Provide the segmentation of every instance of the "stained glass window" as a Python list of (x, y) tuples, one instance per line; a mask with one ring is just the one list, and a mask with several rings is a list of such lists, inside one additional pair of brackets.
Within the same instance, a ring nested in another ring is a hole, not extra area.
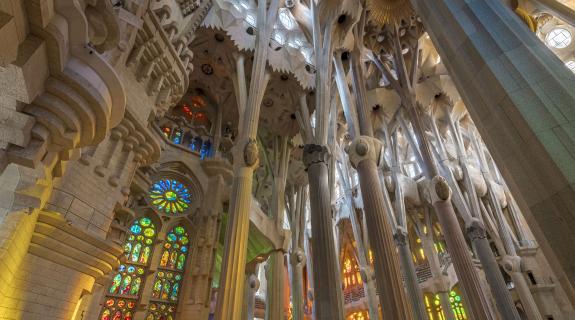
[(154, 302), (150, 304), (147, 316), (146, 316), (145, 320), (173, 320), (175, 317), (176, 306), (174, 305)]
[(349, 257), (349, 256), (344, 259), (343, 274), (343, 279), (344, 289), (355, 286), (363, 285), (360, 274), (359, 267), (356, 260), (353, 256)]
[(135, 221), (130, 228), (130, 233), (124, 246), (124, 252), (129, 263), (135, 263), (143, 265), (146, 265), (151, 257), (152, 245), (156, 236), (156, 232), (155, 227), (150, 218), (144, 217)]
[[(428, 314), (429, 320), (445, 320), (446, 318), (443, 310), (441, 304), (440, 296), (437, 293), (436, 295), (430, 294), (425, 294), (424, 299), (425, 304)], [(455, 288), (449, 294), (449, 300), (453, 314), (457, 320), (466, 320), (468, 319), (462, 302), (462, 298)]]
[(159, 211), (168, 214), (177, 214), (185, 212), (188, 209), (191, 202), (191, 195), (188, 189), (179, 181), (172, 179), (161, 179), (153, 184), (150, 190), (149, 195), (152, 205)]
[(132, 320), (135, 312), (136, 302), (135, 300), (130, 300), (118, 298), (114, 298), (108, 297), (105, 302), (99, 320)]
[(189, 239), (187, 233), (183, 227), (179, 226), (174, 228), (168, 233), (166, 237), (166, 241), (164, 245), (164, 250), (160, 262), (160, 267), (175, 270), (182, 271), (185, 265), (185, 260), (187, 256)]
[(178, 302), (187, 257), (189, 249), (189, 240), (188, 235), (184, 227), (180, 226), (176, 226), (167, 234), (158, 269), (152, 288), (152, 300), (158, 302), (155, 310), (149, 309), (148, 319), (169, 319), (173, 312), (169, 310), (175, 309)]
[(145, 274), (151, 257), (153, 244), (156, 237), (156, 229), (150, 218), (144, 217), (134, 221), (129, 230), (129, 234), (124, 245), (124, 253), (126, 257), (126, 263), (120, 265), (109, 286), (105, 304), (102, 310), (99, 320), (133, 320), (136, 305), (141, 294)]

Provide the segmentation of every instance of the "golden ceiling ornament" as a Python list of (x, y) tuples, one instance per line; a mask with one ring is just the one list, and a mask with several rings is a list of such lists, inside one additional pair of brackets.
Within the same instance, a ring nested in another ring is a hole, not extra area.
[(409, 19), (414, 13), (413, 7), (411, 5), (409, 0), (369, 0), (367, 5), (370, 12), (369, 17), (370, 20), (380, 25), (391, 23), (399, 23), (403, 19)]
[(537, 22), (528, 12), (523, 9), (519, 7), (515, 8), (515, 12), (519, 17), (528, 27), (532, 32), (536, 32), (537, 30)]

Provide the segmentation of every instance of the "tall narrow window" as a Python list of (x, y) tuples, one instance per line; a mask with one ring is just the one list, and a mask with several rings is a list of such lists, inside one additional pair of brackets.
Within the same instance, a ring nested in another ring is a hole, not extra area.
[(151, 302), (146, 320), (173, 319), (177, 304), (179, 299), (188, 251), (189, 238), (185, 228), (181, 226), (177, 226), (167, 234), (158, 269), (152, 288)]
[(126, 257), (126, 262), (119, 267), (108, 288), (106, 300), (100, 316), (100, 320), (133, 320), (136, 305), (140, 298), (141, 290), (143, 286), (144, 276), (149, 265), (156, 233), (155, 227), (150, 218), (145, 217), (135, 220), (130, 228), (130, 232), (124, 245), (124, 253)]

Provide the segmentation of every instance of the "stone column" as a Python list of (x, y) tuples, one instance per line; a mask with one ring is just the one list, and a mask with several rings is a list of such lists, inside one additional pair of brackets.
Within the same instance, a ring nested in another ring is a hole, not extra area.
[(539, 311), (536, 303), (534, 299), (527, 283), (524, 276), (521, 271), (521, 258), (517, 256), (508, 256), (503, 256), (502, 265), (506, 272), (510, 275), (515, 286), (516, 291), (522, 303), (525, 312), (529, 320), (539, 320), (543, 319)]
[(303, 161), (307, 169), (310, 189), (311, 224), (312, 264), (314, 268), (313, 276), (314, 290), (314, 311), (317, 319), (343, 319), (343, 301), (340, 275), (338, 265), (338, 257), (333, 239), (332, 214), (330, 202), (330, 189), (328, 183), (328, 163), (330, 154), (326, 146), (311, 144), (305, 144), (304, 149)]
[[(357, 170), (359, 178), (368, 230), (368, 236), (374, 256), (376, 282), (380, 293), (379, 298), (385, 316), (394, 319), (411, 319), (412, 317), (407, 301), (401, 278), (399, 259), (395, 249), (390, 222), (384, 209), (383, 194), (376, 165), (382, 148), (381, 142), (373, 137), (365, 136), (359, 136), (350, 146), (348, 150), (350, 161)], [(360, 120), (362, 115), (360, 111)]]
[(266, 301), (266, 320), (284, 319), (284, 277), (285, 273), (284, 266), (284, 255), (282, 251), (278, 250), (270, 253), (265, 269), (267, 282)]
[[(356, 41), (352, 56), (352, 81), (356, 103), (360, 136), (356, 138), (348, 150), (350, 161), (358, 173), (367, 224), (369, 242), (374, 254), (374, 258), (376, 283), (380, 293), (379, 297), (381, 306), (385, 316), (394, 319), (411, 319), (413, 316), (411, 312), (413, 308), (419, 308), (422, 304), (416, 304), (409, 308), (402, 282), (400, 265), (393, 241), (393, 232), (389, 215), (386, 211), (383, 192), (377, 166), (383, 146), (379, 140), (374, 138), (373, 130), (368, 107), (364, 73), (361, 58), (361, 44)], [(414, 315), (419, 319), (426, 319), (425, 310), (416, 310)], [(359, 26), (363, 33), (363, 25)], [(412, 285), (410, 289), (417, 289)]]
[(472, 314), (474, 319), (495, 319), (493, 315), (489, 312), (490, 309), (488, 301), (482, 291), (480, 280), (468, 250), (468, 248), (462, 233), (451, 202), (451, 191), (445, 179), (439, 176), (435, 176), (431, 182), (430, 187), (430, 194), (434, 208), (442, 229), (458, 278), (462, 285), (464, 296), (469, 303), (469, 307), (468, 311)]
[(292, 315), (294, 320), (304, 320), (304, 302), (303, 295), (305, 294), (303, 286), (303, 269), (305, 262), (305, 252), (300, 248), (295, 249), (290, 256), (290, 261), (292, 269), (292, 285), (291, 289), (292, 303)]
[(364, 285), (364, 290), (368, 306), (369, 317), (372, 319), (378, 319), (379, 315), (378, 306), (378, 302), (374, 280), (374, 273), (372, 268), (368, 261), (366, 249), (367, 246), (362, 235), (361, 225), (356, 214), (350, 180), (347, 159), (337, 164), (341, 181), (344, 191), (346, 203), (348, 207), (353, 234), (356, 244), (359, 265), (362, 278)]
[(435, 1), (411, 0), (438, 50), (447, 69), (488, 147), (515, 195), (523, 212), (536, 228), (532, 228), (561, 282), (568, 292), (575, 283), (575, 266), (570, 259), (575, 253), (575, 246), (565, 246), (564, 243), (575, 243), (575, 235), (572, 231), (572, 214), (575, 209), (575, 157), (568, 146), (575, 143), (573, 127), (572, 107), (575, 103), (575, 77), (551, 51), (499, 0), (472, 1), (452, 0), (439, 0)]
[[(449, 300), (449, 293), (451, 287), (449, 277), (444, 274), (441, 270), (440, 261), (434, 246), (433, 231), (431, 223), (431, 218), (429, 210), (426, 208), (424, 213), (425, 221), (425, 225), (429, 233), (420, 233), (421, 244), (428, 261), (433, 278), (434, 285), (432, 291), (440, 296), (440, 301), (446, 320), (455, 320)], [(414, 221), (417, 225), (419, 230), (423, 230), (423, 226), (418, 220)]]
[(291, 235), (291, 251), (289, 255), (291, 286), (292, 316), (294, 320), (304, 320), (304, 299), (303, 276), (303, 268), (306, 262), (306, 258), (304, 250), (305, 222), (305, 217), (307, 198), (307, 187), (303, 185), (290, 185), (286, 199), (289, 211)]
[(246, 275), (247, 286), (246, 291), (246, 309), (245, 316), (241, 319), (254, 320), (255, 304), (255, 296), (260, 286), (260, 282), (258, 278), (256, 273), (251, 273), (248, 275)]
[[(256, 46), (250, 84), (250, 91), (245, 104), (245, 110), (240, 110), (243, 115), (240, 125), (239, 136), (233, 151), (234, 157), (234, 175), (230, 205), (229, 219), (226, 234), (222, 263), (221, 284), (217, 304), (216, 318), (223, 320), (233, 319), (238, 320), (241, 316), (242, 301), (244, 293), (244, 281), (238, 281), (245, 273), (249, 227), (249, 215), (252, 198), (252, 191), (253, 173), (259, 162), (256, 138), (258, 125), (261, 102), (267, 83), (265, 72), (268, 48), (268, 41), (277, 16), (278, 0), (271, 0), (269, 10), (264, 2), (258, 4), (258, 32), (256, 38)], [(241, 85), (245, 87), (245, 79), (241, 79)], [(241, 107), (243, 102), (239, 101), (238, 105)]]
[(498, 265), (494, 258), (483, 223), (477, 219), (473, 219), (467, 228), (467, 234), (478, 257), (481, 262), (486, 278), (494, 298), (498, 310), (504, 319), (520, 319), (512, 298), (508, 290)]
[(427, 314), (425, 308), (423, 294), (421, 290), (413, 262), (411, 249), (409, 245), (407, 232), (402, 228), (398, 228), (395, 233), (394, 236), (395, 243), (398, 249), (400, 262), (404, 272), (405, 280), (404, 282), (407, 290), (410, 303), (415, 319), (427, 319)]

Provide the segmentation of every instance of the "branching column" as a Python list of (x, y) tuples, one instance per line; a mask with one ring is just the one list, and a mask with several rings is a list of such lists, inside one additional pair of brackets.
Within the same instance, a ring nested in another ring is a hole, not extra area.
[[(357, 170), (361, 187), (367, 225), (369, 242), (374, 254), (375, 271), (376, 283), (380, 293), (379, 297), (383, 312), (386, 318), (399, 319), (411, 319), (412, 315), (403, 286), (399, 259), (395, 249), (391, 224), (389, 220), (389, 212), (386, 213), (382, 186), (379, 178), (378, 165), (383, 145), (379, 140), (373, 137), (373, 130), (368, 109), (364, 74), (361, 59), (361, 45), (356, 31), (356, 42), (352, 56), (353, 88), (357, 103), (360, 137), (356, 137), (348, 151), (351, 163)], [(412, 306), (418, 310), (414, 313), (418, 319), (426, 319), (425, 310), (420, 310), (423, 302)], [(359, 34), (363, 34), (363, 24), (360, 24), (361, 28)], [(417, 289), (412, 286), (411, 289)]]
[[(277, 16), (278, 0), (272, 0), (267, 11), (267, 3), (262, 1), (258, 5), (258, 29), (250, 87), (250, 91), (246, 103), (242, 101), (242, 96), (238, 97), (240, 109), (240, 114), (243, 114), (240, 124), (239, 136), (233, 151), (234, 157), (234, 175), (230, 205), (229, 219), (226, 233), (222, 265), (221, 284), (217, 304), (216, 318), (220, 320), (239, 320), (241, 316), (242, 301), (244, 294), (244, 281), (237, 281), (244, 278), (246, 260), (249, 228), (249, 215), (252, 198), (252, 191), (253, 173), (259, 162), (257, 144), (256, 139), (261, 101), (267, 83), (265, 73), (269, 39)], [(245, 79), (239, 79), (239, 86), (245, 88)], [(241, 106), (245, 104), (245, 111)]]

